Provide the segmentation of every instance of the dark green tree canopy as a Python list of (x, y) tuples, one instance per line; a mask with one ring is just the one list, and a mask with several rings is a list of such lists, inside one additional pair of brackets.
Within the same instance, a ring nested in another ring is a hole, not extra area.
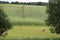
[(7, 30), (12, 28), (12, 25), (7, 18), (7, 16), (4, 12), (1, 6), (0, 9), (0, 35), (2, 35), (6, 30), (7, 32)]
[(47, 21), (47, 25), (52, 26), (55, 28), (55, 32), (58, 33), (60, 33), (60, 0), (49, 0), (49, 3), (47, 9), (48, 17)]

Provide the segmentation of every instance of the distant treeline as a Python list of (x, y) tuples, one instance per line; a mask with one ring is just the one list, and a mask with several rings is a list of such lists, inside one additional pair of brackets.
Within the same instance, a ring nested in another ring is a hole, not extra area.
[(48, 4), (49, 3), (43, 2), (26, 2), (28, 3), (24, 2), (19, 2), (15, 1), (17, 2), (13, 2), (9, 3), (8, 1), (0, 1), (0, 4), (19, 4), (30, 5), (43, 5), (44, 6)]
[(9, 2), (7, 1), (0, 1), (0, 5), (1, 3), (4, 4), (9, 4)]

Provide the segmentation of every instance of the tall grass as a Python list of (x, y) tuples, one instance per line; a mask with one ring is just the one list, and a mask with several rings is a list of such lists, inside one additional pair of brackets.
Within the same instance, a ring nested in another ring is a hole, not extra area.
[(18, 18), (12, 18), (11, 21), (13, 24), (14, 25), (41, 25), (39, 26), (45, 25), (45, 21), (40, 19), (35, 19), (37, 20), (32, 19), (28, 18), (30, 19), (26, 18), (24, 19)]

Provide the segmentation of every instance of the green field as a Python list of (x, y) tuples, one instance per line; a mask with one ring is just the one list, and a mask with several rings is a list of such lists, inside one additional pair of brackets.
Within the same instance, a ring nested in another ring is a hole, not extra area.
[[(49, 37), (50, 38), (55, 37), (59, 37), (60, 35), (55, 35), (57, 34), (50, 33), (49, 28), (50, 27), (44, 26), (46, 27), (40, 26), (42, 27), (38, 26), (14, 26), (14, 28), (8, 31), (9, 35), (7, 36), (12, 37), (21, 38), (25, 38), (30, 37), (28, 38), (32, 38), (36, 37), (34, 38), (39, 37), (37, 38), (44, 37)], [(46, 31), (42, 31), (42, 28), (46, 29), (44, 30)]]
[[(15, 5), (11, 4), (7, 5), (9, 4), (3, 4), (3, 8), (5, 12), (8, 16), (13, 24), (18, 25), (24, 25), (22, 24), (27, 25), (41, 25), (45, 24), (45, 21), (47, 17), (46, 10), (46, 6), (39, 6), (27, 5), (17, 5), (13, 4)], [(24, 6), (24, 10), (25, 18), (22, 18), (21, 7)]]
[[(20, 39), (18, 40), (22, 39), (27, 38), (27, 40), (30, 38), (30, 39), (37, 38), (39, 39), (40, 38), (59, 38), (60, 36), (59, 34), (51, 33), (50, 34), (49, 27), (45, 25), (45, 20), (46, 20), (48, 15), (46, 13), (46, 6), (42, 6), (28, 5), (23, 5), (9, 4), (2, 4), (4, 11), (8, 16), (8, 17), (13, 24), (14, 24), (12, 29), (8, 30), (8, 35), (6, 37), (7, 39), (11, 39), (14, 40), (12, 39), (16, 40)], [(21, 7), (24, 6), (24, 10), (25, 18), (22, 18), (21, 11)], [(42, 28), (46, 29), (45, 30), (43, 33)], [(38, 39), (36, 39), (36, 40), (37, 40)], [(41, 39), (41, 40), (42, 40), (43, 39)]]
[[(5, 39), (8, 40), (8, 39), (11, 40), (19, 40), (23, 39), (26, 40), (30, 40), (31, 38), (31, 40), (35, 39), (36, 40), (41, 40), (39, 39), (43, 40), (42, 39), (46, 40), (46, 39), (50, 40), (51, 39), (52, 40), (53, 37), (55, 40), (58, 38), (60, 38), (60, 35), (59, 34), (51, 33), (50, 34), (49, 27), (45, 26), (44, 27), (42, 26), (28, 26), (24, 25), (26, 26), (14, 26), (14, 28), (9, 30), (8, 29), (8, 34)], [(42, 28), (46, 29), (44, 30), (46, 31), (42, 31)]]

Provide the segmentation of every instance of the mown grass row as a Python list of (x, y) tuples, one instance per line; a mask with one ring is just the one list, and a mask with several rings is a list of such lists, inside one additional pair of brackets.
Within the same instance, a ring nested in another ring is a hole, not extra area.
[(41, 22), (37, 22), (27, 21), (16, 21), (18, 22), (14, 21), (16, 22), (12, 21), (12, 24), (15, 25), (38, 25), (42, 26), (46, 24), (42, 22), (41, 24)]
[(9, 21), (11, 21), (13, 25), (41, 25), (39, 26), (45, 25), (45, 20), (41, 19), (30, 18), (26, 18), (24, 19), (17, 17), (19, 18), (10, 18), (11, 20)]
[(60, 40), (60, 38), (22, 38), (24, 39), (16, 38), (2, 38), (4, 39), (0, 38), (0, 40)]

